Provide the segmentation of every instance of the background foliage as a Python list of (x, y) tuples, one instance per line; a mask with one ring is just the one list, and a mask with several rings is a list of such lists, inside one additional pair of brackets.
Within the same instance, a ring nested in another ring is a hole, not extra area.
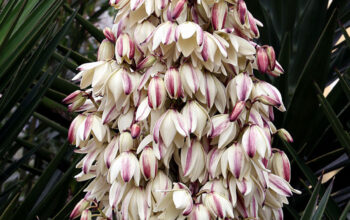
[[(75, 204), (83, 195), (82, 190), (86, 183), (78, 183), (72, 178), (77, 172), (75, 165), (80, 158), (66, 140), (69, 124), (73, 116), (61, 102), (64, 97), (79, 88), (68, 80), (77, 72), (76, 67), (80, 64), (96, 60), (96, 51), (99, 43), (104, 37), (101, 31), (101, 24), (112, 22), (108, 14), (112, 16), (107, 0), (0, 0), (0, 180), (0, 219), (65, 219)], [(292, 185), (303, 191), (302, 195), (290, 198), (290, 203), (285, 209), (286, 219), (345, 219), (350, 207), (350, 185), (348, 180), (350, 148), (350, 37), (345, 31), (350, 25), (350, 2), (346, 0), (334, 0), (330, 2), (323, 0), (245, 0), (251, 13), (266, 25), (261, 30), (260, 44), (273, 45), (286, 74), (276, 79), (263, 75), (257, 76), (274, 84), (280, 89), (287, 109), (286, 113), (276, 115), (276, 126), (288, 129), (296, 141), (291, 145), (281, 140), (274, 140), (274, 146), (281, 148), (287, 153), (292, 163)]]

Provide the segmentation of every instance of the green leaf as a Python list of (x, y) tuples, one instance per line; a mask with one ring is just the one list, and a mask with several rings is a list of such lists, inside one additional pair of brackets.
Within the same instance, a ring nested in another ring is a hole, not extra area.
[(5, 210), (0, 217), (0, 220), (5, 220), (9, 219), (12, 214), (13, 216), (14, 211), (18, 201), (19, 195), (20, 197), (20, 192), (18, 192), (13, 198), (6, 208)]
[[(81, 16), (82, 15), (77, 14), (76, 18), (79, 23), (93, 36), (96, 40), (100, 42), (104, 40), (105, 38), (105, 37), (102, 31), (97, 28), (90, 22)], [(73, 11), (73, 9), (67, 4), (65, 4), (64, 7), (68, 12), (72, 13)]]
[(323, 96), (321, 91), (317, 84), (315, 82), (315, 86), (318, 91), (318, 96), (317, 96), (326, 116), (330, 123), (333, 129), (333, 130), (338, 138), (338, 140), (349, 156), (350, 156), (350, 136), (347, 131), (344, 130), (343, 126), (340, 121), (337, 117), (331, 106), (325, 97)]
[(349, 200), (341, 215), (339, 219), (340, 220), (346, 220), (347, 218), (347, 216), (350, 210), (350, 202)]
[(327, 188), (326, 191), (323, 196), (317, 208), (317, 209), (312, 218), (312, 220), (321, 220), (323, 216), (323, 214), (326, 208), (327, 203), (329, 199), (331, 191), (332, 191), (333, 184), (334, 178), (333, 180)]
[(42, 145), (41, 143), (34, 148), (32, 149), (28, 152), (20, 159), (10, 164), (11, 165), (0, 173), (0, 184), (1, 184), (5, 181), (6, 181), (9, 176), (13, 174), (23, 163), (27, 162), (30, 158)]
[(80, 189), (68, 203), (54, 216), (52, 220), (57, 220), (66, 219), (69, 214), (73, 209), (75, 205), (79, 202), (80, 199), (82, 199), (84, 191), (83, 193), (83, 191), (88, 185), (90, 182), (89, 180), (84, 186), (80, 188)]
[(23, 215), (21, 218), (20, 216), (30, 211), (37, 198), (39, 198), (39, 197), (48, 181), (54, 173), (60, 163), (63, 159), (67, 151), (69, 145), (67, 141), (60, 149), (56, 156), (50, 163), (33, 188), (27, 196), (24, 201), (13, 216), (12, 219), (23, 219)]
[(339, 26), (340, 26), (342, 32), (345, 39), (346, 45), (347, 43), (348, 48), (350, 48), (350, 37), (347, 32), (343, 25), (339, 22)]
[(317, 184), (313, 191), (313, 192), (308, 202), (306, 207), (300, 220), (310, 220), (313, 215), (314, 212), (316, 208), (318, 198), (321, 185), (321, 179), (322, 179), (321, 177)]
[(37, 5), (28, 18), (21, 26), (13, 35), (8, 41), (8, 43), (2, 48), (1, 53), (7, 56), (0, 56), (0, 79), (15, 62), (32, 47), (33, 42), (35, 42), (42, 31), (47, 28), (47, 24), (54, 19), (56, 13), (57, 15), (57, 10), (61, 4), (62, 0), (48, 0), (44, 1), (40, 1), (39, 5)]
[(312, 84), (315, 80), (319, 84), (323, 85), (328, 72), (328, 67), (330, 59), (330, 54), (332, 46), (333, 35), (335, 27), (335, 20), (336, 16), (334, 11), (321, 35), (299, 78), (295, 92), (288, 107), (287, 112), (285, 115), (284, 126), (293, 136), (297, 146), (300, 146), (308, 140), (305, 140), (313, 130), (305, 126), (306, 121), (309, 124), (313, 122), (314, 110), (317, 109), (318, 105), (315, 92), (312, 88)]
[[(349, 86), (342, 75), (337, 69), (336, 72), (338, 76), (339, 80), (343, 90), (346, 95), (348, 99), (349, 102), (350, 100), (350, 88)], [(349, 67), (348, 72), (350, 72), (350, 68)]]
[[(7, 122), (0, 130), (0, 152), (2, 152), (8, 148), (15, 137), (16, 137), (31, 114), (39, 103), (41, 98), (45, 93), (52, 83), (57, 76), (62, 67), (64, 63), (61, 63), (59, 67), (57, 68), (55, 73), (50, 76), (50, 77), (45, 83), (43, 82), (47, 74), (42, 76), (41, 81), (37, 83), (33, 89), (22, 102), (16, 111)], [(42, 67), (47, 61), (54, 50), (69, 28), (77, 12), (74, 12), (72, 16), (68, 20), (55, 37), (53, 38), (44, 52), (38, 60), (39, 63), (36, 65), (38, 66), (37, 71), (40, 71)]]

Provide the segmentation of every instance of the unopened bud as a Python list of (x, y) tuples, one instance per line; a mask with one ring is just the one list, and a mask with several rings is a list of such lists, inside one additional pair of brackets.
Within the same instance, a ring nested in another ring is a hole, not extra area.
[(79, 90), (77, 90), (67, 96), (66, 98), (61, 101), (65, 104), (69, 104), (74, 102), (78, 100), (83, 96), (83, 92)]
[(291, 175), (291, 171), (290, 162), (286, 154), (282, 151), (278, 151), (273, 154), (272, 161), (272, 167), (275, 174), (283, 178), (287, 181), (290, 182)]
[(135, 139), (138, 137), (139, 137), (140, 133), (141, 130), (140, 125), (136, 124), (134, 124), (132, 125), (130, 130), (132, 138)]
[(120, 152), (124, 152), (128, 151), (132, 149), (134, 144), (133, 139), (130, 133), (131, 132), (122, 132), (119, 138), (119, 146)]
[(92, 218), (92, 216), (90, 215), (92, 215), (90, 210), (87, 209), (83, 211), (81, 216), (80, 220), (91, 220)]
[(263, 47), (259, 47), (257, 50), (257, 62), (258, 70), (262, 73), (266, 73), (268, 69), (269, 65), (269, 61), (268, 56), (266, 51)]
[(292, 137), (288, 131), (286, 129), (282, 128), (283, 129), (278, 129), (277, 132), (278, 135), (284, 140), (291, 143), (292, 141), (293, 143), (293, 139)]
[(238, 116), (239, 117), (245, 106), (245, 102), (243, 101), (238, 101), (235, 105), (230, 115), (230, 121), (232, 122), (236, 120), (237, 120)]
[(137, 64), (137, 69), (142, 69), (147, 68), (152, 66), (156, 60), (156, 57), (152, 55), (151, 55), (149, 56), (148, 56), (141, 61)]
[(101, 61), (113, 59), (114, 55), (114, 44), (108, 40), (106, 39), (104, 40), (103, 40), (99, 48), (98, 53), (98, 61)]
[(110, 42), (115, 43), (116, 39), (112, 31), (109, 27), (106, 27), (103, 31), (103, 32), (105, 36)]
[(275, 69), (276, 61), (275, 51), (274, 51), (273, 47), (269, 46), (267, 46), (266, 49), (267, 56), (268, 58), (269, 70), (271, 71)]
[(141, 171), (146, 180), (152, 179), (156, 176), (158, 168), (158, 161), (155, 156), (153, 149), (150, 147), (148, 146), (143, 149), (143, 150), (140, 157), (140, 165)]
[(68, 110), (71, 112), (74, 111), (79, 110), (80, 107), (84, 105), (87, 98), (84, 96), (85, 97), (81, 97), (77, 100), (68, 106)]
[(241, 24), (243, 25), (245, 24), (245, 20), (247, 9), (246, 4), (244, 0), (238, 0), (237, 7), (238, 12)]
[(79, 201), (76, 205), (71, 213), (69, 218), (72, 219), (74, 219), (81, 215), (84, 210), (89, 206), (90, 202), (88, 200), (84, 199), (83, 199)]
[(148, 91), (148, 104), (150, 108), (155, 109), (160, 109), (164, 104), (166, 100), (166, 89), (163, 81), (164, 80), (157, 76), (152, 78), (149, 84)]
[(183, 96), (183, 89), (180, 75), (177, 69), (172, 67), (170, 69), (166, 71), (164, 80), (166, 89), (168, 93), (171, 98), (176, 99)]

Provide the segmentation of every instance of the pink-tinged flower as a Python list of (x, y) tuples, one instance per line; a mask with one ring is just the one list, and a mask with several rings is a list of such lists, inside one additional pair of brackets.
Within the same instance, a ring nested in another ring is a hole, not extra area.
[(271, 173), (269, 173), (268, 176), (269, 181), (268, 182), (268, 187), (272, 190), (278, 194), (283, 196), (287, 196), (287, 197), (292, 195), (292, 191), (290, 186), (286, 180), (281, 177), (278, 176)]
[(76, 90), (65, 98), (62, 102), (66, 104), (71, 104), (68, 106), (68, 110), (70, 111), (74, 111), (79, 110), (79, 108), (83, 106), (87, 99), (87, 98), (83, 92), (79, 90)]
[(248, 12), (248, 17), (249, 25), (251, 30), (254, 34), (254, 37), (257, 37), (255, 38), (259, 37), (259, 32), (256, 22), (256, 20), (250, 12)]
[(258, 69), (261, 73), (266, 73), (268, 71), (269, 65), (269, 59), (266, 51), (264, 47), (258, 47), (256, 57)]
[(272, 168), (275, 174), (283, 178), (287, 181), (290, 182), (291, 176), (291, 171), (290, 162), (286, 154), (282, 151), (278, 151), (274, 153), (271, 159), (271, 162)]
[(282, 128), (283, 129), (278, 129), (277, 132), (278, 135), (284, 140), (291, 143), (294, 141), (292, 137), (288, 131), (286, 129)]
[(242, 74), (238, 74), (234, 79), (234, 80), (236, 87), (237, 97), (239, 101), (247, 101), (249, 97), (253, 87), (253, 83), (252, 80), (247, 73), (240, 73)]
[(275, 52), (272, 46), (267, 46), (265, 50), (266, 50), (266, 52), (268, 59), (269, 71), (271, 71), (275, 69), (276, 63), (276, 59)]
[(103, 32), (105, 36), (110, 42), (115, 43), (116, 41), (116, 39), (113, 32), (112, 31), (109, 27), (105, 27), (107, 28), (104, 28)]
[(148, 87), (148, 104), (150, 108), (154, 109), (158, 109), (162, 108), (166, 100), (167, 95), (166, 94), (166, 90), (165, 85), (163, 79), (157, 76), (156, 76), (151, 79), (151, 80)]
[(78, 101), (82, 96), (83, 98), (84, 93), (80, 90), (77, 90), (75, 91), (67, 96), (67, 97), (62, 100), (62, 101), (64, 104), (68, 104)]
[(188, 217), (189, 220), (210, 220), (212, 219), (209, 211), (203, 204), (195, 204), (190, 215)]
[(174, 42), (175, 40), (175, 33), (177, 25), (175, 23), (168, 21), (159, 25), (155, 31), (154, 32), (153, 38), (152, 51), (154, 51), (161, 43), (164, 45), (168, 45)]
[(227, 3), (223, 1), (219, 1), (218, 3), (214, 3), (214, 5), (212, 9), (212, 23), (215, 30), (221, 30), (225, 25), (226, 18), (228, 11), (228, 5)]
[(179, 72), (176, 68), (172, 67), (171, 67), (166, 71), (164, 79), (165, 87), (167, 91), (169, 96), (173, 99), (177, 99), (180, 97), (184, 97), (184, 93), (182, 85), (181, 78)]
[(275, 67), (272, 71), (268, 71), (267, 73), (272, 76), (275, 77), (277, 77), (284, 73), (284, 70), (278, 62), (276, 60), (276, 64)]
[(219, 115), (215, 115), (215, 116), (211, 118), (211, 124), (210, 129), (208, 133), (208, 137), (213, 138), (217, 137), (218, 136), (224, 132), (229, 126), (230, 125), (230, 121), (228, 115), (226, 114), (221, 114)]
[(258, 100), (267, 105), (270, 105), (275, 107), (281, 111), (283, 111), (282, 112), (286, 110), (284, 105), (282, 99), (281, 95), (277, 88), (270, 84), (266, 82), (261, 81), (257, 83), (256, 83), (254, 88), (253, 91), (253, 95), (254, 99)]
[(271, 146), (265, 134), (264, 130), (257, 125), (250, 125), (244, 132), (242, 138), (242, 144), (243, 148), (248, 156), (252, 159), (257, 151), (261, 157), (265, 157), (265, 153), (268, 152)]
[(233, 108), (233, 109), (229, 117), (230, 121), (232, 122), (237, 120), (237, 119), (240, 115), (244, 109), (245, 107), (245, 102), (243, 101), (238, 101)]
[(203, 75), (202, 71), (198, 68), (194, 67), (193, 65), (189, 63), (184, 63), (186, 64), (181, 65), (179, 72), (180, 72), (181, 78), (185, 92), (191, 97), (199, 90), (201, 83), (203, 79)]
[(215, 178), (217, 177), (222, 173), (220, 163), (221, 158), (224, 151), (223, 149), (213, 148), (214, 149), (210, 150), (207, 156), (207, 162), (206, 166), (209, 173), (210, 178), (214, 179)]
[(109, 169), (113, 160), (114, 160), (118, 152), (119, 148), (119, 137), (117, 136), (115, 136), (107, 146), (105, 150), (104, 151), (104, 160), (107, 167)]
[(139, 137), (141, 132), (141, 128), (139, 124), (136, 123), (132, 125), (130, 129), (130, 132), (133, 139), (135, 139)]
[(238, 0), (237, 5), (237, 9), (241, 24), (244, 25), (245, 23), (246, 18), (247, 10), (246, 4), (244, 0)]
[(221, 167), (222, 173), (225, 179), (227, 176), (227, 170), (229, 170), (235, 178), (240, 179), (245, 175), (249, 167), (249, 165), (244, 152), (240, 144), (236, 143), (226, 149), (221, 158)]
[(177, 20), (180, 16), (182, 17), (186, 16), (187, 10), (187, 0), (178, 0), (174, 1), (171, 1), (170, 7), (168, 9), (167, 14), (167, 18), (169, 21), (173, 21)]
[(150, 188), (148, 185), (146, 189), (144, 189), (140, 187), (134, 187), (129, 191), (125, 197), (125, 198), (122, 203), (121, 212), (122, 216), (121, 220), (136, 219), (145, 220), (149, 219), (152, 211), (151, 208), (151, 193)]
[(84, 210), (89, 206), (90, 202), (84, 198), (85, 199), (80, 200), (76, 205), (71, 213), (69, 218), (72, 219), (74, 219), (81, 215)]
[(156, 61), (156, 57), (152, 55), (145, 57), (144, 59), (139, 62), (138, 62), (136, 67), (138, 70), (151, 67)]
[(92, 216), (90, 215), (92, 215), (90, 210), (88, 209), (86, 209), (82, 212), (80, 220), (91, 220), (92, 218)]
[[(135, 90), (138, 83), (138, 79), (136, 75), (137, 74), (131, 74), (127, 69), (123, 68), (120, 69), (114, 72), (108, 80), (108, 87), (116, 104), (120, 104), (120, 106), (123, 105), (130, 94)], [(121, 109), (120, 107), (118, 108)]]
[(84, 120), (84, 121), (79, 127), (77, 133), (79, 140), (84, 141), (88, 140), (92, 134), (98, 141), (102, 142), (106, 136), (109, 131), (109, 129), (105, 124), (104, 126), (100, 117), (94, 114), (89, 114)]
[(156, 176), (158, 169), (158, 161), (155, 156), (153, 149), (150, 147), (148, 146), (144, 148), (140, 156), (140, 165), (141, 171), (143, 175), (146, 180), (152, 179)]
[(106, 39), (102, 41), (100, 46), (99, 47), (98, 51), (98, 55), (97, 59), (100, 61), (105, 61), (113, 59), (114, 55), (114, 49), (115, 51), (114, 44), (115, 43), (113, 43), (107, 39)]
[(86, 116), (81, 114), (79, 114), (72, 122), (69, 128), (68, 133), (68, 140), (71, 144), (75, 144), (79, 145), (80, 141), (78, 138), (78, 142), (76, 142), (77, 138), (77, 133), (80, 126), (83, 125), (86, 118)]
[(121, 34), (118, 38), (116, 42), (115, 49), (115, 55), (116, 59), (119, 64), (123, 62), (123, 60), (130, 64), (132, 59), (134, 58), (135, 52), (135, 46), (133, 41), (129, 36), (128, 34)]
[(172, 182), (168, 176), (162, 171), (160, 170), (155, 177), (152, 182), (152, 195), (155, 200), (155, 204), (159, 204), (165, 196), (172, 188)]
[(179, 134), (183, 137), (185, 137), (189, 135), (186, 121), (184, 120), (184, 116), (177, 111), (171, 109), (166, 112), (159, 118), (155, 124), (153, 132), (153, 139), (156, 144), (160, 143), (160, 139), (162, 139), (167, 147), (171, 145), (176, 135)]
[(206, 155), (204, 150), (200, 142), (198, 141), (192, 140), (189, 146), (185, 146), (185, 147), (181, 149), (181, 155), (180, 153), (182, 171), (185, 177), (189, 177), (191, 182), (193, 182), (201, 177), (203, 177), (205, 169), (206, 163)]
[(111, 183), (120, 175), (124, 182), (129, 182), (133, 177), (136, 186), (140, 185), (139, 184), (140, 178), (140, 169), (139, 162), (136, 157), (132, 152), (123, 152), (114, 160), (113, 161), (108, 174), (109, 182), (112, 182)]
[(211, 192), (209, 193), (204, 195), (203, 202), (204, 205), (215, 218), (225, 219), (226, 218), (234, 218), (233, 210), (232, 205), (229, 200), (228, 200), (222, 196), (222, 195), (215, 192)]
[(109, 204), (113, 209), (117, 208), (120, 203), (125, 195), (129, 186), (130, 185), (126, 184), (122, 181), (117, 180), (112, 183), (109, 193)]
[[(84, 148), (90, 149), (89, 150), (86, 155), (81, 161), (79, 164), (82, 163), (82, 169), (84, 174), (88, 174), (92, 168), (92, 165), (93, 163), (99, 155), (100, 153), (103, 149), (101, 146), (97, 146), (101, 144), (98, 144), (93, 141), (91, 142), (90, 142), (88, 146)], [(90, 148), (89, 146), (90, 144)]]
[(192, 133), (196, 135), (199, 138), (201, 138), (203, 134), (206, 125), (209, 118), (209, 116), (207, 112), (198, 102), (194, 101), (188, 101), (184, 107), (183, 106), (182, 112), (185, 122), (187, 122), (188, 133)]
[(192, 212), (193, 204), (193, 203), (190, 191), (184, 184), (180, 183), (174, 183), (174, 186), (172, 190), (167, 192), (166, 196), (161, 200), (155, 209), (156, 212), (159, 211), (163, 212), (159, 215), (160, 220), (161, 219), (165, 219), (174, 220), (179, 217), (187, 216)]
[(177, 43), (176, 45), (179, 52), (183, 52), (181, 53), (186, 57), (188, 57), (196, 48), (201, 46), (203, 42), (203, 37), (204, 33), (201, 27), (197, 24), (193, 22), (189, 22), (187, 21), (177, 26), (175, 34), (175, 39)]
[(135, 118), (137, 122), (141, 121), (147, 118), (151, 111), (151, 109), (148, 104), (148, 99), (147, 97), (143, 99), (143, 100), (137, 108), (136, 114), (136, 118)]

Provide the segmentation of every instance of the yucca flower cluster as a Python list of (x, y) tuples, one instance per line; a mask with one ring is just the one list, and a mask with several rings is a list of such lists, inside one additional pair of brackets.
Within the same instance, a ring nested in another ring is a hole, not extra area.
[(76, 206), (71, 214), (71, 218), (91, 219), (95, 215), (99, 219), (112, 219), (113, 215), (118, 219), (190, 219), (195, 220), (218, 219), (283, 219), (282, 207), (295, 190), (290, 185), (290, 163), (284, 151), (270, 147), (275, 133), (288, 141), (293, 141), (286, 129), (276, 129), (272, 122), (274, 118), (273, 107), (285, 112), (280, 93), (274, 86), (257, 78), (254, 74), (268, 74), (276, 78), (284, 71), (276, 60), (274, 49), (270, 46), (258, 46), (253, 40), (259, 37), (258, 26), (262, 26), (247, 9), (244, 0), (111, 0), (110, 4), (118, 10), (113, 27), (103, 30), (106, 38), (99, 47), (97, 62), (84, 64), (79, 67), (80, 72), (72, 80), (80, 80), (81, 91), (74, 92), (63, 101), (69, 105), (69, 109), (80, 113), (73, 121), (69, 130), (69, 142), (77, 146), (76, 153), (86, 154), (76, 167), (83, 170), (75, 177), (79, 181), (92, 181), (85, 190), (86, 195)]

